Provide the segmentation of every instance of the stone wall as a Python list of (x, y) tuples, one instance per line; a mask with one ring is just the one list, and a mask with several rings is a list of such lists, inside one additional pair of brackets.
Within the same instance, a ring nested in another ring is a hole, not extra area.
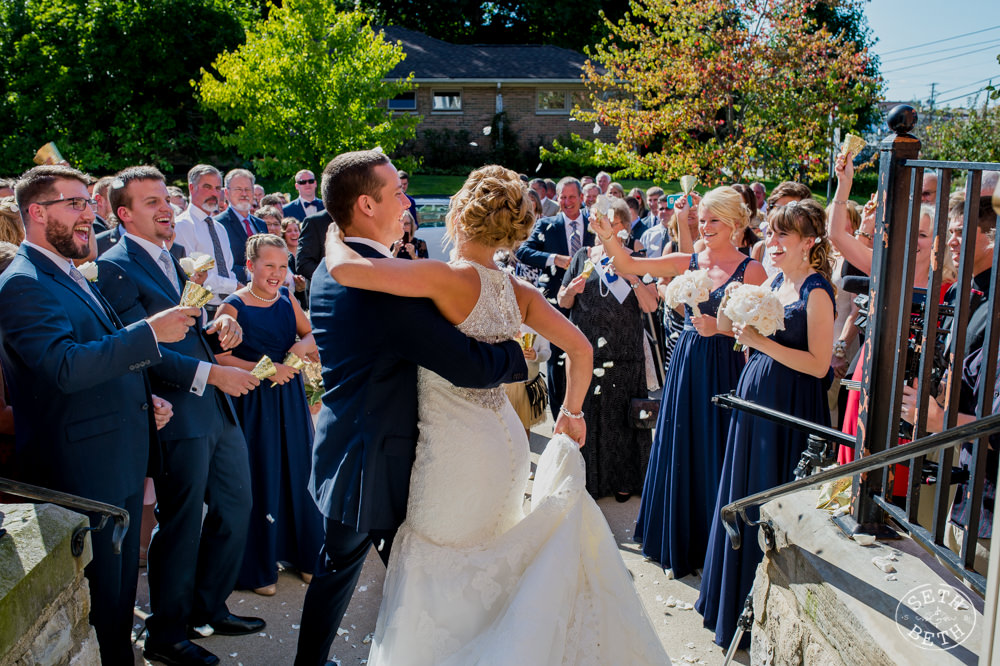
[(0, 512), (4, 513), (3, 526), (9, 533), (0, 539), (0, 666), (61, 665), (88, 666), (101, 664), (96, 636), (88, 621), (90, 606), (89, 588), (82, 572), (91, 557), (89, 538), (81, 557), (74, 557), (71, 552), (71, 539), (75, 528), (88, 525), (87, 517), (53, 505), (0, 504)]
[[(942, 664), (976, 664), (982, 640), (983, 603), (919, 545), (906, 538), (864, 547), (847, 538), (824, 511), (815, 509), (817, 491), (804, 491), (761, 507), (761, 519), (771, 522), (775, 532), (775, 547), (765, 555), (754, 582), (755, 620), (751, 635), (750, 663), (765, 665), (806, 664), (810, 666)], [(938, 603), (921, 605), (916, 591), (929, 588), (940, 589), (958, 601), (959, 612)], [(889, 558), (896, 571), (888, 573), (873, 565), (874, 557)], [(942, 639), (934, 634), (934, 628), (951, 633), (957, 640)], [(916, 626), (923, 627), (927, 634), (919, 638)]]

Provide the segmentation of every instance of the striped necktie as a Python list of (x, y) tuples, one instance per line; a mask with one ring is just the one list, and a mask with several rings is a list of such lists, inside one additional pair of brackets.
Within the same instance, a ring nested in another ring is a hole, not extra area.
[(216, 268), (220, 277), (227, 278), (231, 276), (225, 262), (222, 248), (219, 237), (214, 225), (214, 220), (210, 217), (206, 217), (205, 222), (207, 225), (213, 246), (213, 250), (216, 261)]
[(572, 258), (581, 248), (581, 241), (579, 237), (578, 230), (579, 222), (576, 220), (571, 220), (570, 223), (571, 236), (569, 245), (570, 255)]
[(172, 257), (166, 249), (162, 249), (160, 254), (158, 260), (167, 278), (179, 295), (181, 294), (178, 276), (172, 260)]

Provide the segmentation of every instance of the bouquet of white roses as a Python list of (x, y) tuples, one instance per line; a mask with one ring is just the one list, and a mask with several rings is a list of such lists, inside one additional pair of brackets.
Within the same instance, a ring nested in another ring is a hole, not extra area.
[[(733, 323), (745, 326), (750, 325), (762, 335), (767, 336), (773, 335), (776, 331), (785, 329), (784, 320), (784, 307), (778, 299), (775, 293), (768, 288), (760, 285), (741, 284), (730, 291), (727, 296), (727, 302), (723, 310), (725, 314)], [(737, 343), (734, 349), (742, 349), (742, 345)]]
[(712, 282), (706, 269), (688, 270), (671, 280), (666, 290), (666, 302), (670, 308), (674, 308), (683, 303), (690, 307), (696, 316), (701, 316), (699, 304), (708, 300), (712, 287)]

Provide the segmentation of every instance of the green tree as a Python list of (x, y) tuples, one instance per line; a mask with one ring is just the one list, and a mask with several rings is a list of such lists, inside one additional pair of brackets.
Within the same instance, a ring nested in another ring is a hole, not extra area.
[(960, 110), (936, 111), (928, 123), (922, 122), (917, 135), (922, 139), (922, 157), (926, 159), (995, 162), (1000, 154), (1000, 105), (989, 108), (988, 101), (980, 109), (974, 107), (967, 112)]
[(807, 14), (819, 0), (795, 2), (764, 2), (760, 0), (632, 0), (624, 20), (607, 24), (611, 34), (592, 50), (584, 72), (593, 110), (575, 110), (577, 119), (618, 127), (618, 143), (596, 145), (595, 155), (605, 163), (626, 165), (620, 174), (669, 180), (686, 173), (698, 175), (706, 184), (762, 175), (780, 177), (807, 172), (818, 177), (825, 172), (829, 115), (844, 130), (856, 129), (857, 111), (878, 98), (881, 81), (864, 73), (871, 60), (865, 48), (839, 34), (834, 35)]
[(586, 45), (594, 43), (607, 34), (606, 26), (599, 16), (602, 11), (611, 19), (616, 20), (624, 14), (625, 4), (619, 0), (575, 0), (571, 8), (551, 0), (452, 0), (448, 2), (428, 2), (424, 0), (339, 0), (339, 4), (345, 9), (357, 7), (379, 16), (381, 21), (414, 30), (448, 42), (462, 44), (482, 43), (497, 44), (547, 44), (579, 51)]
[(213, 0), (3, 0), (0, 9), (0, 173), (13, 174), (32, 166), (32, 157), (39, 146), (53, 139), (71, 164), (94, 172), (110, 172), (129, 164), (153, 163), (168, 171), (188, 166), (198, 159), (217, 157), (222, 147), (215, 138), (220, 120), (198, 108), (189, 81), (221, 51), (241, 43), (251, 11), (243, 1)]
[(419, 118), (408, 114), (392, 114), (385, 101), (412, 88), (408, 80), (385, 81), (385, 76), (406, 56), (398, 44), (389, 44), (369, 26), (369, 19), (360, 12), (339, 12), (332, 0), (286, 0), (281, 7), (269, 5), (267, 18), (257, 22), (247, 33), (245, 45), (220, 55), (213, 64), (219, 76), (205, 70), (195, 86), (204, 106), (233, 124), (236, 130), (222, 137), (223, 143), (235, 147), (242, 156), (252, 160), (257, 171), (264, 175), (288, 174), (305, 167), (317, 169), (338, 152), (381, 146), (387, 153), (414, 134)]

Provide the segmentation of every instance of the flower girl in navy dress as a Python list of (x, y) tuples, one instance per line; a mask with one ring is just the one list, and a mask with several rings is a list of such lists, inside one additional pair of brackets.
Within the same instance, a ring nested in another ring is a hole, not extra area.
[[(752, 351), (735, 390), (739, 397), (825, 426), (830, 422), (826, 399), (832, 353), (834, 312), (834, 293), (830, 283), (830, 246), (825, 234), (826, 224), (824, 209), (813, 200), (805, 200), (774, 209), (768, 217), (769, 227), (766, 248), (779, 272), (770, 279), (769, 286), (784, 306), (785, 329), (765, 338), (753, 328), (733, 325), (720, 310), (720, 327), (733, 329), (737, 341)], [(793, 480), (793, 471), (807, 443), (806, 434), (737, 410), (733, 411), (700, 592), (696, 608), (704, 617), (704, 626), (715, 631), (715, 643), (726, 647), (732, 640), (739, 616), (763, 555), (758, 545), (757, 528), (742, 524), (742, 549), (733, 551), (719, 515), (722, 507), (738, 499)], [(750, 510), (747, 517), (757, 519), (756, 510)]]
[(253, 502), (244, 558), (236, 586), (267, 596), (275, 594), (279, 561), (287, 562), (297, 569), (308, 583), (324, 539), (322, 516), (306, 489), (310, 473), (313, 425), (306, 398), (303, 381), (298, 369), (282, 363), (288, 353), (293, 352), (302, 360), (318, 361), (318, 353), (309, 322), (296, 299), (292, 297), (284, 283), (287, 272), (288, 255), (284, 240), (272, 234), (256, 234), (247, 240), (247, 270), (252, 282), (230, 295), (218, 311), (236, 317), (243, 330), (243, 341), (231, 353), (217, 356), (219, 363), (251, 370), (265, 354), (271, 359), (278, 373), (262, 382), (259, 390), (233, 400), (248, 446)]
[[(766, 277), (763, 266), (741, 253), (735, 244), (746, 228), (750, 213), (739, 192), (730, 187), (719, 187), (706, 194), (699, 207), (699, 230), (706, 248), (697, 254), (678, 253), (659, 258), (635, 259), (635, 272), (665, 278), (687, 269), (706, 269), (714, 285), (707, 301), (699, 304), (700, 317), (685, 305), (685, 326), (677, 342), (667, 373), (634, 536), (642, 545), (643, 554), (681, 578), (702, 567), (718, 489), (729, 422), (729, 412), (712, 404), (711, 397), (735, 388), (745, 362), (745, 354), (735, 350), (731, 331), (719, 331), (715, 315), (727, 285), (737, 283), (761, 284)], [(615, 258), (616, 267), (628, 259), (619, 254)]]

